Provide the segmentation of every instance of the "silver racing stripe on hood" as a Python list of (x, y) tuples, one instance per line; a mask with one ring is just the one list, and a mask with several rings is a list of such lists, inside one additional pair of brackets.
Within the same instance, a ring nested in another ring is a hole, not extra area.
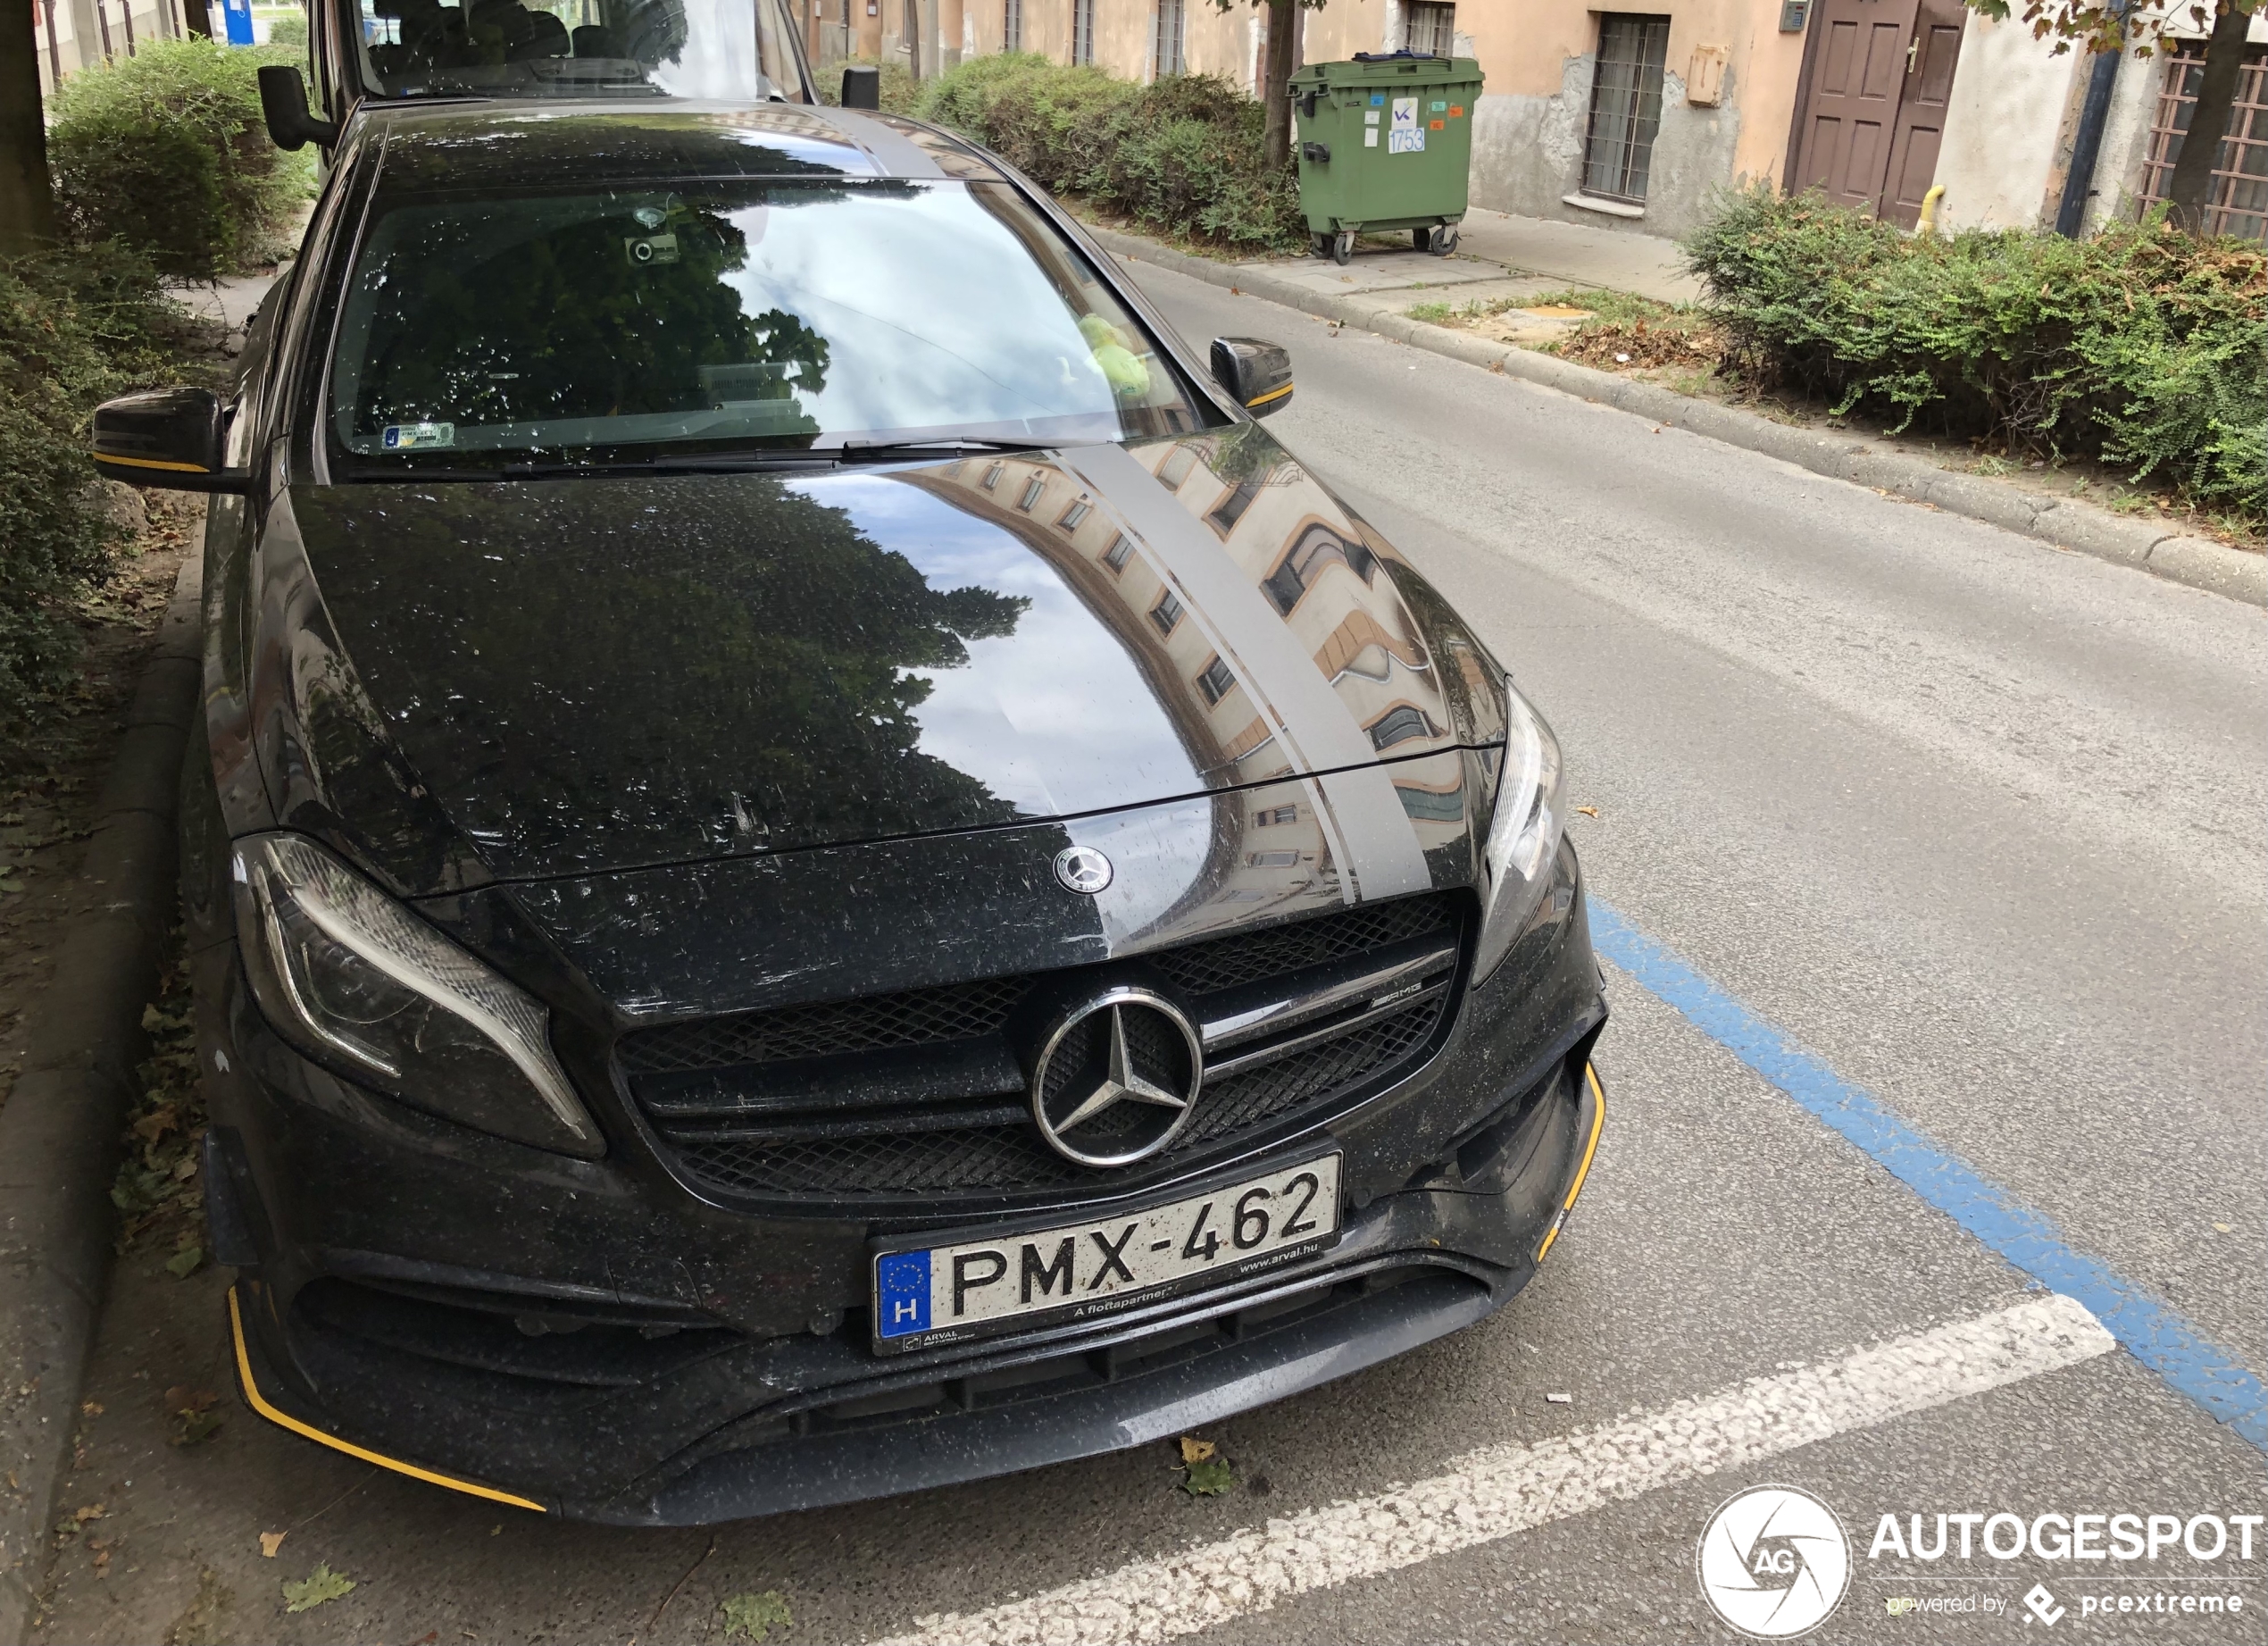
[(1181, 589), (1188, 612), (1203, 623), (1218, 653), (1272, 727), (1286, 758), (1308, 788), (1335, 856), (1343, 867), (1341, 891), (1347, 902), (1423, 891), (1432, 883), (1421, 843), (1372, 742), (1300, 643), (1243, 570), (1127, 448), (1113, 443), (1063, 451), (1057, 461), (1081, 479), (1155, 568)]

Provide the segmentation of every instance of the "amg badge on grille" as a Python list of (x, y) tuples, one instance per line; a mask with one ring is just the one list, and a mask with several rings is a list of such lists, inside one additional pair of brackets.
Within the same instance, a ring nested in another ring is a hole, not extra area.
[(1030, 1103), (1035, 1124), (1051, 1147), (1073, 1162), (1099, 1168), (1132, 1165), (1162, 1151), (1187, 1124), (1202, 1082), (1203, 1063), (1200, 1035), (1189, 1018), (1172, 1002), (1147, 988), (1124, 984), (1109, 987), (1058, 1018), (1040, 1041), (1030, 1065)]
[(1063, 849), (1055, 858), (1055, 873), (1060, 883), (1068, 890), (1088, 895), (1098, 893), (1109, 886), (1113, 878), (1113, 867), (1109, 858), (1099, 850), (1088, 847), (1074, 846)]

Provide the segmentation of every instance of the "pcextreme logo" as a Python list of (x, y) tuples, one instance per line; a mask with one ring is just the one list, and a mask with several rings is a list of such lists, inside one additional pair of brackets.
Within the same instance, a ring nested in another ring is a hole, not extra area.
[(1813, 1494), (1788, 1485), (1763, 1485), (1738, 1492), (1719, 1507), (1704, 1530), (1697, 1553), (1697, 1570), (1703, 1594), (1717, 1615), (1730, 1626), (1757, 1639), (1790, 1639), (1815, 1630), (1838, 1608), (1848, 1587), (1852, 1563), (1849, 1540), (1836, 1513)]

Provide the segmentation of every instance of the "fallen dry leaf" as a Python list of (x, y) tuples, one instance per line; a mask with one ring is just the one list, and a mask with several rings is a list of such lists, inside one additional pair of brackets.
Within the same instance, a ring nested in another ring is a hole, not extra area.
[(192, 1415), (208, 1410), (218, 1402), (218, 1394), (184, 1384), (169, 1387), (164, 1395), (165, 1407), (169, 1412), (182, 1415)]
[(72, 1519), (81, 1525), (96, 1519), (103, 1518), (106, 1513), (105, 1507), (100, 1503), (82, 1507), (74, 1511)]
[(1189, 1436), (1182, 1436), (1179, 1442), (1183, 1464), (1188, 1465), (1198, 1463), (1213, 1458), (1215, 1455), (1216, 1448), (1213, 1442)]
[(81, 1409), (83, 1414), (91, 1416), (103, 1415), (105, 1409), (104, 1406), (98, 1400), (89, 1400), (82, 1403)]
[(1575, 807), (1575, 810), (1582, 815), (1595, 819), (1599, 816), (1598, 807), (1586, 806)]
[(288, 1536), (288, 1532), (270, 1532), (258, 1534), (262, 1555), (265, 1558), (272, 1558), (276, 1557), (279, 1549)]

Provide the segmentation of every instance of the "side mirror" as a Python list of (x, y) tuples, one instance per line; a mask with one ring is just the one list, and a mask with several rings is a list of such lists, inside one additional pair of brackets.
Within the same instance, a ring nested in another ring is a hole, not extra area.
[(100, 405), (93, 414), (92, 451), (97, 471), (107, 478), (138, 486), (209, 492), (245, 493), (250, 486), (248, 471), (223, 469), (224, 417), (220, 396), (205, 389), (175, 388), (126, 396)]
[(304, 83), (296, 66), (261, 66), (257, 76), (265, 124), (271, 139), (281, 150), (296, 151), (311, 139), (325, 148), (336, 145), (338, 133), (336, 122), (318, 119), (309, 113)]
[(1238, 338), (1216, 338), (1211, 345), (1211, 363), (1215, 380), (1242, 405), (1257, 416), (1270, 415), (1289, 403), (1293, 391), (1292, 369), (1287, 351), (1279, 345), (1259, 339)]
[(839, 105), (845, 109), (879, 111), (880, 107), (880, 82), (879, 68), (871, 66), (853, 66), (843, 69)]

